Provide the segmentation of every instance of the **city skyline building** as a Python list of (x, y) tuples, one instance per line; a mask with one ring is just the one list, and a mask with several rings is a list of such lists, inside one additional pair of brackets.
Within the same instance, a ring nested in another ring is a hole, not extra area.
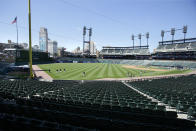
[(81, 53), (82, 53), (82, 51), (79, 46), (77, 48), (72, 51), (72, 52), (76, 54)]
[[(90, 41), (90, 54), (94, 55), (95, 53), (96, 55), (96, 49), (95, 42), (94, 41)], [(89, 50), (89, 44), (86, 44), (85, 49), (84, 49), (87, 53)]]
[(63, 49), (63, 47), (58, 47), (57, 50), (57, 56), (60, 57), (61, 57), (61, 52)]
[(58, 46), (57, 48), (58, 44), (56, 41), (53, 41), (49, 39), (48, 42), (48, 52), (50, 53), (50, 57), (56, 57), (58, 52)]
[(44, 52), (48, 52), (48, 33), (47, 28), (42, 27), (40, 28), (39, 37), (39, 46), (40, 50)]

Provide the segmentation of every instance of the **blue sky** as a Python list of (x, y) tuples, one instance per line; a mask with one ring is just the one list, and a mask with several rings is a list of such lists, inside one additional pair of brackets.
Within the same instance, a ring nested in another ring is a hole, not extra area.
[[(93, 28), (93, 33), (92, 40), (96, 43), (99, 50), (100, 50), (102, 46), (132, 46), (131, 35), (133, 34), (137, 35), (140, 33), (144, 34), (149, 31), (150, 37), (149, 42), (151, 51), (157, 47), (158, 43), (161, 39), (160, 34), (161, 30), (169, 30), (173, 27), (177, 28), (181, 28), (185, 25), (188, 25), (188, 30), (187, 37), (196, 37), (196, 0), (31, 0), (32, 16), (32, 37), (33, 45), (39, 44), (39, 31), (40, 27), (47, 27), (49, 34), (49, 38), (58, 42), (58, 46), (65, 47), (70, 51), (74, 49), (78, 46), (82, 47), (82, 29), (84, 25)], [(19, 35), (19, 42), (24, 42), (28, 43), (28, 0), (0, 0), (0, 42), (5, 42), (9, 39), (16, 42), (16, 26), (11, 24), (16, 15), (18, 17)], [(177, 31), (174, 39), (184, 38), (183, 37), (182, 31)], [(165, 40), (171, 39), (171, 35), (169, 33), (165, 35)], [(146, 40), (143, 36), (142, 43), (146, 45)], [(139, 41), (138, 39), (134, 42), (139, 46)]]

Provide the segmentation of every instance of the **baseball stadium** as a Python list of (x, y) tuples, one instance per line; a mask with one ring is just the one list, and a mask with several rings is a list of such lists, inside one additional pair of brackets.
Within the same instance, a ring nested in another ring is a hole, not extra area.
[[(177, 58), (188, 55), (183, 55), (191, 52), (196, 55), (195, 40), (189, 44), (185, 43), (169, 45), (171, 48), (180, 46), (179, 50), (181, 55), (177, 55), (177, 47), (176, 52), (161, 45), (158, 46), (155, 54), (149, 54), (148, 49), (143, 50), (143, 48), (139, 49), (118, 47), (108, 48), (103, 47), (101, 53), (101, 57), (97, 58), (71, 57), (61, 57), (52, 62), (33, 64), (33, 70), (34, 80), (18, 79), (0, 80), (1, 107), (0, 110), (3, 114), (1, 118), (1, 123), (3, 123), (2, 129), (9, 129), (10, 124), (17, 129), (24, 129), (29, 130), (29, 125), (33, 131), (34, 129), (46, 130), (135, 130), (195, 130), (196, 106), (195, 86), (196, 74), (196, 68), (195, 55), (181, 59), (166, 59), (168, 54), (175, 54), (170, 57)], [(164, 59), (158, 58), (164, 52), (166, 55)], [(150, 56), (157, 57), (157, 59), (149, 59)], [(187, 45), (191, 49), (187, 51)], [(21, 62), (21, 58), (17, 59)]]
[[(18, 29), (17, 25), (17, 44), (13, 44), (9, 40), (8, 44), (0, 43), (0, 131), (12, 131), (16, 130), (37, 131), (111, 131), (115, 130), (126, 131), (196, 131), (196, 38), (186, 38), (187, 24), (181, 28), (171, 28), (171, 30), (161, 30), (161, 36), (162, 40), (156, 43), (156, 47), (150, 52), (151, 43), (148, 42), (149, 36), (149, 31), (145, 34), (132, 35), (131, 38), (133, 44), (116, 46), (102, 46), (100, 50), (96, 50), (93, 42), (91, 38), (92, 34), (92, 28), (84, 26), (81, 34), (83, 35), (82, 49), (77, 48), (75, 52), (69, 52), (62, 48), (59, 51), (59, 55), (53, 53), (53, 49), (57, 51), (57, 42), (48, 38), (47, 28), (40, 28), (39, 37), (40, 49), (36, 49), (32, 48), (31, 31), (31, 7), (30, 0), (28, 0), (29, 14), (28, 12), (29, 32), (29, 50), (23, 47), (18, 45)], [(77, 6), (64, 0), (58, 1), (71, 7), (83, 9), (81, 6)], [(174, 39), (174, 34), (179, 31), (184, 34), (184, 38)], [(111, 17), (92, 11), (95, 14), (110, 20), (114, 21)], [(167, 33), (171, 34), (172, 40), (164, 40)], [(139, 45), (136, 45), (135, 38), (139, 38)], [(146, 38), (146, 44), (141, 41), (142, 37)], [(17, 16), (12, 23), (17, 24)], [(90, 13), (90, 8), (85, 10)], [(55, 13), (54, 19), (58, 18)], [(48, 50), (52, 48), (52, 53)], [(45, 51), (41, 49), (45, 47)], [(55, 22), (55, 27), (58, 26)], [(115, 21), (119, 24), (121, 22)]]

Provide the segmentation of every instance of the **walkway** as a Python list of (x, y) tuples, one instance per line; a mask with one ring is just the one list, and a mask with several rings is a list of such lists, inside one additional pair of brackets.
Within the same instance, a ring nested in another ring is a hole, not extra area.
[(36, 77), (42, 77), (40, 78), (44, 81), (51, 81), (54, 79), (46, 73), (46, 72), (41, 69), (36, 65), (33, 65), (33, 72), (35, 73)]

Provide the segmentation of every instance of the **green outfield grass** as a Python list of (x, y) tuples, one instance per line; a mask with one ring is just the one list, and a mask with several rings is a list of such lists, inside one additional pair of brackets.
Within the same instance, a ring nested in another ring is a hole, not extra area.
[[(133, 69), (123, 68), (121, 64), (113, 64), (93, 63), (57, 63), (55, 64), (48, 64), (38, 65), (41, 69), (45, 70), (49, 70), (50, 68), (50, 72), (48, 71), (46, 71), (53, 79), (58, 80), (92, 80), (104, 78), (123, 78), (128, 77), (128, 73), (129, 71), (129, 75), (134, 77), (143, 76), (165, 75), (170, 74), (176, 74), (189, 72), (191, 70), (178, 70), (158, 71), (152, 71)], [(60, 69), (63, 71), (61, 72), (56, 72), (57, 68), (58, 70)], [(84, 76), (83, 77), (83, 72), (86, 72), (86, 75)], [(64, 69), (66, 69), (65, 73), (64, 70)]]

